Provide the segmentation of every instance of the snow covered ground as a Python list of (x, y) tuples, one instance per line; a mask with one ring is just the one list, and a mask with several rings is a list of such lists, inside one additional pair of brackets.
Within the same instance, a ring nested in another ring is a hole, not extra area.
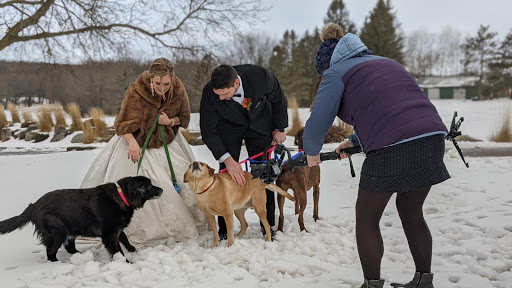
[[(169, 241), (167, 245), (146, 248), (126, 255), (133, 264), (127, 264), (119, 254), (111, 260), (102, 244), (91, 242), (77, 242), (77, 248), (83, 254), (70, 255), (62, 248), (57, 255), (61, 262), (47, 262), (44, 248), (33, 235), (33, 225), (0, 237), (0, 287), (259, 287), (359, 287), (363, 279), (355, 242), (354, 208), (360, 167), (364, 159), (364, 155), (355, 155), (353, 159), (357, 177), (351, 178), (347, 161), (327, 161), (321, 164), (320, 221), (314, 222), (312, 216), (312, 196), (310, 191), (305, 217), (305, 224), (310, 233), (300, 232), (292, 203), (286, 200), (284, 233), (277, 232), (277, 241), (267, 244), (259, 231), (258, 218), (252, 210), (247, 210), (249, 225), (246, 235), (227, 248), (224, 240), (218, 248), (211, 249), (212, 234), (206, 233), (186, 242)], [(465, 167), (453, 148), (444, 157), (452, 178), (441, 184), (434, 186), (423, 208), (434, 239), (433, 265), (435, 287), (512, 288), (512, 157), (467, 157), (470, 168)], [(61, 188), (78, 188), (90, 164), (102, 149), (30, 155), (24, 154), (28, 151), (60, 151), (71, 144), (64, 141), (51, 143), (47, 140), (37, 144), (13, 139), (0, 144), (7, 151), (22, 152), (17, 155), (0, 155), (0, 220), (19, 214), (30, 203), (49, 191)], [(488, 141), (494, 129), (498, 129), (502, 113), (511, 113), (504, 108), (512, 106), (512, 100), (501, 99), (492, 101), (479, 101), (441, 100), (433, 101), (448, 126), (454, 111), (465, 118), (461, 128), (464, 133), (485, 142), (461, 143), (461, 148), (482, 147), (508, 147), (512, 149), (512, 144), (499, 144)], [(414, 272), (414, 266), (394, 203), (393, 197), (385, 211), (381, 224), (385, 247), (381, 276), (389, 282), (410, 280)], [(217, 167), (215, 160), (205, 146), (194, 146), (193, 150), (196, 158)], [(190, 130), (198, 130), (198, 114), (193, 114)], [(337, 144), (327, 144), (324, 151), (332, 151)], [(300, 113), (303, 120), (307, 119), (308, 111), (304, 108)], [(289, 136), (285, 146), (293, 148), (293, 139)], [(101, 148), (105, 144), (93, 144)]]

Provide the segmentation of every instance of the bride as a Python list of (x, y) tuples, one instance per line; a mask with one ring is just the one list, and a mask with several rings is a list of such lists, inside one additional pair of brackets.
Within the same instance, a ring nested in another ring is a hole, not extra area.
[[(109, 182), (115, 182), (123, 177), (141, 175), (151, 178), (153, 184), (165, 190), (160, 198), (146, 202), (143, 208), (136, 211), (129, 226), (124, 231), (134, 246), (153, 246), (197, 237), (199, 233), (207, 229), (205, 215), (199, 210), (193, 193), (183, 181), (183, 176), (190, 163), (195, 160), (189, 145), (179, 131), (179, 127), (187, 128), (190, 120), (190, 110), (188, 98), (183, 84), (174, 74), (173, 64), (167, 59), (159, 58), (152, 63), (149, 70), (142, 73), (138, 78), (127, 90), (114, 124), (117, 135), (112, 138), (90, 167), (81, 185), (83, 188), (92, 187)], [(162, 125), (171, 161), (168, 162), (160, 132), (159, 125)], [(159, 113), (158, 124), (147, 140), (150, 129)], [(171, 164), (179, 188), (173, 187)], [(148, 149), (141, 150), (146, 141)]]

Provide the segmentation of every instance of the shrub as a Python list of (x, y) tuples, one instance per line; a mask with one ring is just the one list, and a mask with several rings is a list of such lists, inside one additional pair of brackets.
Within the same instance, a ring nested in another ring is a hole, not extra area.
[(42, 132), (50, 132), (53, 125), (53, 122), (51, 113), (51, 109), (48, 108), (42, 105), (38, 113), (39, 123), (39, 130)]
[(291, 101), (289, 103), (289, 108), (292, 109), (292, 126), (288, 129), (287, 134), (289, 136), (295, 136), (297, 133), (303, 126), (302, 122), (300, 120), (298, 109), (298, 105), (296, 99), (291, 97)]
[(31, 111), (25, 110), (22, 113), (23, 120), (22, 127), (24, 127), (28, 126), (29, 123), (33, 123), (34, 122)]
[(53, 108), (53, 112), (55, 120), (55, 126), (63, 127), (67, 127), (67, 124), (64, 115), (64, 110), (62, 106), (63, 105), (58, 104)]
[(180, 129), (180, 132), (186, 140), (188, 142), (192, 139), (194, 138), (191, 134), (189, 130), (187, 129)]
[(89, 111), (89, 115), (90, 113), (94, 128), (94, 136), (97, 138), (105, 138), (107, 135), (106, 128), (106, 124), (104, 120), (102, 120), (104, 117), (104, 111), (99, 108), (90, 108), (92, 109)]
[(91, 121), (86, 121), (84, 126), (83, 133), (83, 143), (85, 144), (89, 144), (94, 142), (95, 140), (95, 127), (92, 126)]
[(20, 118), (20, 116), (16, 106), (14, 103), (8, 102), (7, 105), (9, 110), (11, 114), (12, 119), (12, 123), (21, 123)]
[(510, 122), (510, 107), (509, 105), (506, 109), (506, 113), (502, 113), (502, 117), (501, 126), (499, 130), (500, 131), (495, 132), (493, 136), (491, 137), (491, 141), (498, 142), (512, 142), (512, 136)]
[(70, 129), (73, 131), (79, 131), (84, 130), (84, 125), (82, 122), (81, 118), (82, 118), (79, 106), (75, 103), (71, 103), (67, 105), (68, 113), (72, 119), (72, 123)]
[(0, 104), (0, 128), (7, 127), (8, 125), (7, 119), (6, 118), (5, 111), (3, 105)]

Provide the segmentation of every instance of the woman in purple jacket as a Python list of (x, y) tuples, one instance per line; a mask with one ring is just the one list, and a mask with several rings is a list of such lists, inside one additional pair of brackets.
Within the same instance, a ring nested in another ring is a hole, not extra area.
[[(321, 163), (319, 155), (326, 134), (336, 116), (354, 127), (354, 133), (336, 149), (338, 152), (345, 148), (359, 146), (367, 155), (362, 167), (356, 206), (356, 237), (359, 255), (365, 279), (362, 287), (383, 287), (385, 281), (380, 278), (380, 269), (384, 248), (379, 226), (379, 222), (386, 206), (393, 193), (397, 193), (396, 205), (402, 224), (416, 267), (416, 272), (413, 281), (397, 287), (412, 287), (433, 288), (431, 270), (432, 248), (432, 238), (428, 227), (423, 216), (422, 207), (432, 185), (445, 181), (450, 177), (443, 160), (447, 130), (436, 109), (419, 87), (413, 77), (396, 61), (374, 55), (356, 35), (348, 33), (340, 39), (325, 39), (319, 49), (317, 56), (317, 69), (322, 78), (311, 115), (306, 124), (303, 139), (309, 167)], [(342, 158), (348, 157), (344, 153)]]

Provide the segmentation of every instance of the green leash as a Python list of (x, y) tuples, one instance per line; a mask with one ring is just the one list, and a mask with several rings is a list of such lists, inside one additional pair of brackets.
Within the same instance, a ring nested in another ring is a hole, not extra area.
[[(178, 184), (176, 179), (171, 160), (168, 149), (168, 146), (166, 142), (163, 127), (164, 126), (158, 124), (164, 148), (171, 173), (173, 185), (178, 194), (182, 191)], [(150, 129), (145, 141), (141, 152), (141, 156), (138, 162), (137, 172), (137, 176), (138, 175), (142, 160), (149, 141), (151, 136), (155, 129), (158, 123), (158, 119), (160, 115), (161, 114), (157, 114), (153, 124)]]

